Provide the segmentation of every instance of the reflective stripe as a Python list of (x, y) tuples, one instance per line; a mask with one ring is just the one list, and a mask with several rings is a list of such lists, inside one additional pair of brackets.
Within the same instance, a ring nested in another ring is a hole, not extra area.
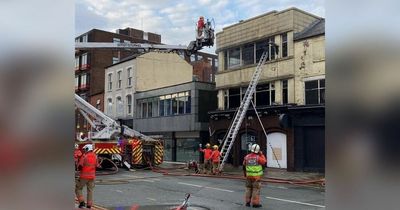
[(263, 170), (261, 165), (258, 165), (254, 166), (246, 166), (246, 175), (249, 176), (262, 176), (263, 174)]

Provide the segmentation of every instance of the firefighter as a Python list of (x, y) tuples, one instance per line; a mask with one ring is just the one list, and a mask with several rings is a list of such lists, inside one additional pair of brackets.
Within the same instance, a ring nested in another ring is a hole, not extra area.
[(204, 149), (201, 148), (201, 143), (200, 146), (199, 151), (204, 153), (204, 169), (203, 173), (206, 174), (211, 174), (211, 155), (212, 153), (211, 146), (208, 142), (206, 145), (206, 148)]
[(254, 208), (258, 208), (262, 207), (260, 200), (260, 191), (261, 185), (260, 180), (263, 175), (263, 168), (267, 162), (266, 158), (260, 150), (260, 146), (257, 144), (253, 144), (251, 147), (251, 153), (245, 156), (243, 163), (243, 167), (244, 175), (246, 178), (246, 191), (245, 198), (246, 206), (250, 206), (250, 202)]
[(84, 208), (85, 206), (84, 197), (82, 191), (83, 187), (87, 185), (87, 202), (86, 206), (87, 208), (91, 208), (93, 204), (93, 195), (95, 175), (96, 172), (97, 158), (94, 152), (93, 151), (93, 146), (92, 144), (88, 144), (83, 147), (84, 153), (84, 154), (81, 159), (80, 159), (78, 168), (80, 171), (80, 176), (76, 183), (75, 192), (79, 202), (79, 208)]
[(216, 145), (213, 146), (213, 151), (211, 155), (212, 165), (212, 171), (214, 175), (218, 174), (219, 171), (218, 170), (219, 165), (220, 161), (220, 153), (218, 149), (218, 146)]
[(78, 169), (78, 164), (80, 159), (82, 155), (82, 153), (80, 149), (79, 150), (79, 145), (75, 143), (74, 158), (75, 167), (75, 171), (79, 170)]
[(205, 28), (204, 17), (202, 16), (200, 16), (198, 21), (197, 26), (198, 38), (201, 38), (203, 32), (204, 26)]

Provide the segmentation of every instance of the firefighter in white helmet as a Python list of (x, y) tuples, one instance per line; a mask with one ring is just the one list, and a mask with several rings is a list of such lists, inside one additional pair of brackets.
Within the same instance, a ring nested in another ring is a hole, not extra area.
[(79, 208), (81, 208), (85, 207), (84, 197), (82, 191), (83, 187), (87, 186), (87, 199), (86, 208), (91, 208), (93, 204), (93, 192), (95, 184), (94, 185), (97, 162), (97, 158), (96, 155), (93, 151), (93, 145), (91, 144), (86, 144), (83, 148), (84, 154), (80, 160), (79, 163), (80, 176), (78, 180), (76, 182), (75, 192), (79, 202)]
[(251, 203), (254, 208), (258, 208), (262, 207), (260, 200), (260, 193), (261, 185), (260, 180), (263, 176), (263, 167), (267, 162), (266, 158), (260, 150), (260, 146), (257, 144), (253, 144), (251, 147), (251, 153), (245, 156), (243, 163), (243, 167), (244, 175), (246, 178), (246, 189), (245, 198), (246, 206), (250, 206)]

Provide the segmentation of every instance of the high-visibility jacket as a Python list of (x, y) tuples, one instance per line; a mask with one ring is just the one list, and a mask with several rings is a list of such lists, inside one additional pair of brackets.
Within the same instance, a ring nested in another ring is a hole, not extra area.
[(218, 150), (214, 150), (212, 153), (211, 158), (213, 163), (216, 163), (220, 161), (220, 152)]
[(263, 174), (263, 168), (262, 166), (266, 164), (266, 159), (264, 155), (262, 154), (251, 153), (247, 155), (246, 155), (244, 159), (243, 164), (245, 166), (246, 170), (246, 177), (251, 178), (260, 178)]
[(97, 159), (96, 154), (91, 151), (83, 155), (80, 161), (80, 164), (79, 164), (82, 168), (80, 172), (80, 178), (85, 179), (91, 180), (95, 179), (96, 168), (97, 164)]
[(206, 160), (210, 160), (212, 152), (213, 151), (209, 148), (205, 148), (207, 149), (199, 149), (201, 150), (199, 151), (204, 153), (204, 159)]

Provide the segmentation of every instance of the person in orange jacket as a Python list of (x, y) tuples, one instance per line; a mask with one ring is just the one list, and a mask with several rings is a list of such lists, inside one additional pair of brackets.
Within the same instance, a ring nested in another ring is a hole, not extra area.
[(79, 170), (78, 169), (78, 164), (80, 159), (82, 155), (82, 153), (80, 149), (79, 150), (79, 145), (75, 143), (74, 158), (75, 167), (75, 171)]
[(199, 151), (203, 153), (204, 153), (204, 174), (211, 174), (211, 157), (212, 151), (210, 147), (212, 146), (208, 143), (206, 145), (206, 148), (204, 149), (201, 148), (201, 143), (200, 146)]
[(80, 171), (80, 176), (76, 183), (75, 192), (79, 202), (79, 208), (84, 208), (85, 204), (83, 195), (82, 190), (84, 186), (87, 186), (87, 202), (86, 206), (87, 208), (91, 208), (93, 204), (93, 198), (94, 182), (96, 173), (97, 159), (96, 155), (93, 151), (93, 146), (92, 144), (88, 144), (83, 147), (84, 152), (85, 152), (79, 162), (78, 168)]
[(257, 144), (253, 144), (251, 147), (251, 153), (245, 156), (243, 163), (243, 167), (244, 175), (246, 178), (246, 191), (245, 198), (246, 206), (250, 206), (250, 202), (253, 208), (258, 208), (262, 207), (260, 200), (260, 193), (261, 185), (260, 180), (263, 175), (263, 168), (267, 162), (266, 158), (260, 150), (260, 146)]
[(212, 165), (212, 171), (214, 175), (219, 173), (219, 169), (218, 169), (220, 161), (220, 153), (218, 149), (218, 146), (216, 145), (213, 146), (213, 151), (211, 155)]
[(197, 26), (198, 38), (200, 38), (202, 36), (203, 30), (205, 26), (204, 17), (202, 16), (200, 16), (198, 21)]

